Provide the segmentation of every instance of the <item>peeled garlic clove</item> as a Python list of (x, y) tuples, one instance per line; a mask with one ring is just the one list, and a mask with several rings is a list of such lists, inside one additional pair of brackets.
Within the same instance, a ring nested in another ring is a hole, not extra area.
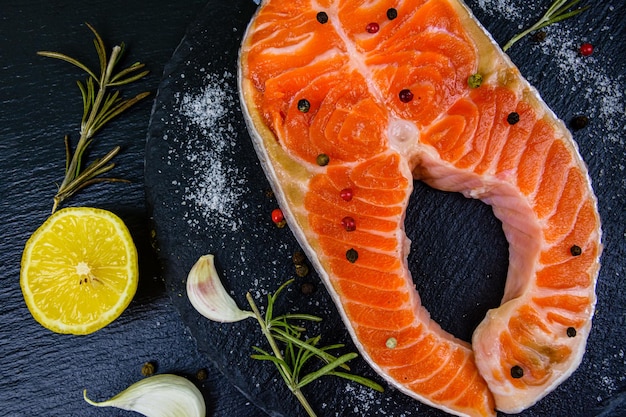
[(171, 374), (161, 374), (143, 379), (106, 401), (100, 402), (94, 402), (88, 398), (85, 389), (83, 394), (85, 401), (94, 406), (101, 407), (113, 407), (125, 410), (134, 411), (149, 417), (206, 417), (206, 406), (202, 395), (196, 386), (185, 378)]
[(222, 284), (219, 276), (215, 268), (213, 255), (209, 254), (201, 257), (199, 259), (189, 272), (186, 286), (188, 298), (195, 309), (205, 317), (211, 320), (219, 322), (235, 322), (254, 316), (253, 312), (240, 310), (231, 296), (227, 293)]

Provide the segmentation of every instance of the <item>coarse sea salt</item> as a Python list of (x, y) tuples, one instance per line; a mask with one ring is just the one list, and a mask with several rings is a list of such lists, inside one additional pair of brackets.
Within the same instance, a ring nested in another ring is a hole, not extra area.
[(229, 71), (220, 75), (208, 73), (205, 78), (204, 86), (197, 91), (184, 93), (180, 96), (178, 105), (180, 121), (189, 136), (182, 149), (184, 157), (194, 175), (186, 180), (186, 187), (184, 191), (184, 203), (192, 209), (185, 215), (191, 226), (197, 226), (202, 221), (209, 222), (228, 230), (236, 231), (242, 223), (233, 215), (240, 202), (240, 197), (246, 193), (246, 180), (241, 170), (234, 161), (237, 132), (229, 119), (237, 105), (232, 85), (235, 77)]
[(513, 21), (518, 21), (527, 14), (528, 8), (534, 9), (534, 5), (530, 4), (531, 5), (525, 4), (522, 8), (509, 0), (477, 0), (478, 7), (491, 16), (502, 16), (508, 20)]

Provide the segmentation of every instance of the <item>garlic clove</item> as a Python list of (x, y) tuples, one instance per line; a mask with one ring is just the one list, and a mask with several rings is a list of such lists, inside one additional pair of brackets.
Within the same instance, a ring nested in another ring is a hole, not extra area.
[(235, 302), (222, 285), (220, 278), (215, 268), (213, 255), (209, 254), (200, 257), (196, 263), (189, 272), (186, 285), (187, 295), (191, 303), (196, 310), (205, 317), (213, 321), (222, 322), (236, 322), (251, 317), (255, 317), (252, 312), (239, 309)]
[(85, 401), (94, 406), (101, 407), (113, 407), (125, 410), (134, 411), (148, 417), (206, 417), (206, 407), (203, 396), (193, 383), (182, 377), (171, 374), (160, 374), (139, 381), (108, 400), (100, 402), (96, 402), (89, 399), (85, 389), (83, 393)]

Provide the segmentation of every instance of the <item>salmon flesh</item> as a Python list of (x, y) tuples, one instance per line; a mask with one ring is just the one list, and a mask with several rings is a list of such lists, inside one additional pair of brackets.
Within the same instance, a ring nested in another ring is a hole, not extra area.
[[(289, 225), (329, 291), (358, 349), (371, 366), (392, 385), (419, 401), (460, 416), (494, 416), (497, 409), (512, 414), (531, 406), (566, 379), (580, 364), (591, 327), (601, 247), (601, 225), (589, 175), (570, 133), (460, 0), (268, 0), (262, 3), (249, 25), (240, 51), (239, 86), (242, 107), (254, 146)], [(406, 263), (411, 244), (404, 231), (405, 215), (414, 180), (421, 180), (434, 188), (461, 193), (489, 204), (502, 225), (509, 247), (509, 266), (502, 306), (489, 311), (468, 344), (441, 329), (422, 305)]]

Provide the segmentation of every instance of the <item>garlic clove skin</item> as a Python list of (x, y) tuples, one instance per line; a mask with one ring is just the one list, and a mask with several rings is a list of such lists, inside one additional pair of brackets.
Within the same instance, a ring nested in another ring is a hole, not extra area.
[(215, 268), (213, 255), (210, 254), (201, 256), (189, 272), (186, 285), (187, 295), (194, 308), (202, 315), (210, 320), (223, 323), (240, 321), (251, 317), (255, 317), (252, 312), (239, 309), (235, 302), (222, 285), (220, 278)]
[(139, 381), (108, 400), (100, 402), (93, 401), (88, 398), (85, 389), (83, 393), (85, 401), (94, 406), (101, 407), (113, 407), (136, 412), (148, 417), (206, 417), (206, 407), (203, 396), (193, 383), (182, 377), (171, 374), (160, 374)]

